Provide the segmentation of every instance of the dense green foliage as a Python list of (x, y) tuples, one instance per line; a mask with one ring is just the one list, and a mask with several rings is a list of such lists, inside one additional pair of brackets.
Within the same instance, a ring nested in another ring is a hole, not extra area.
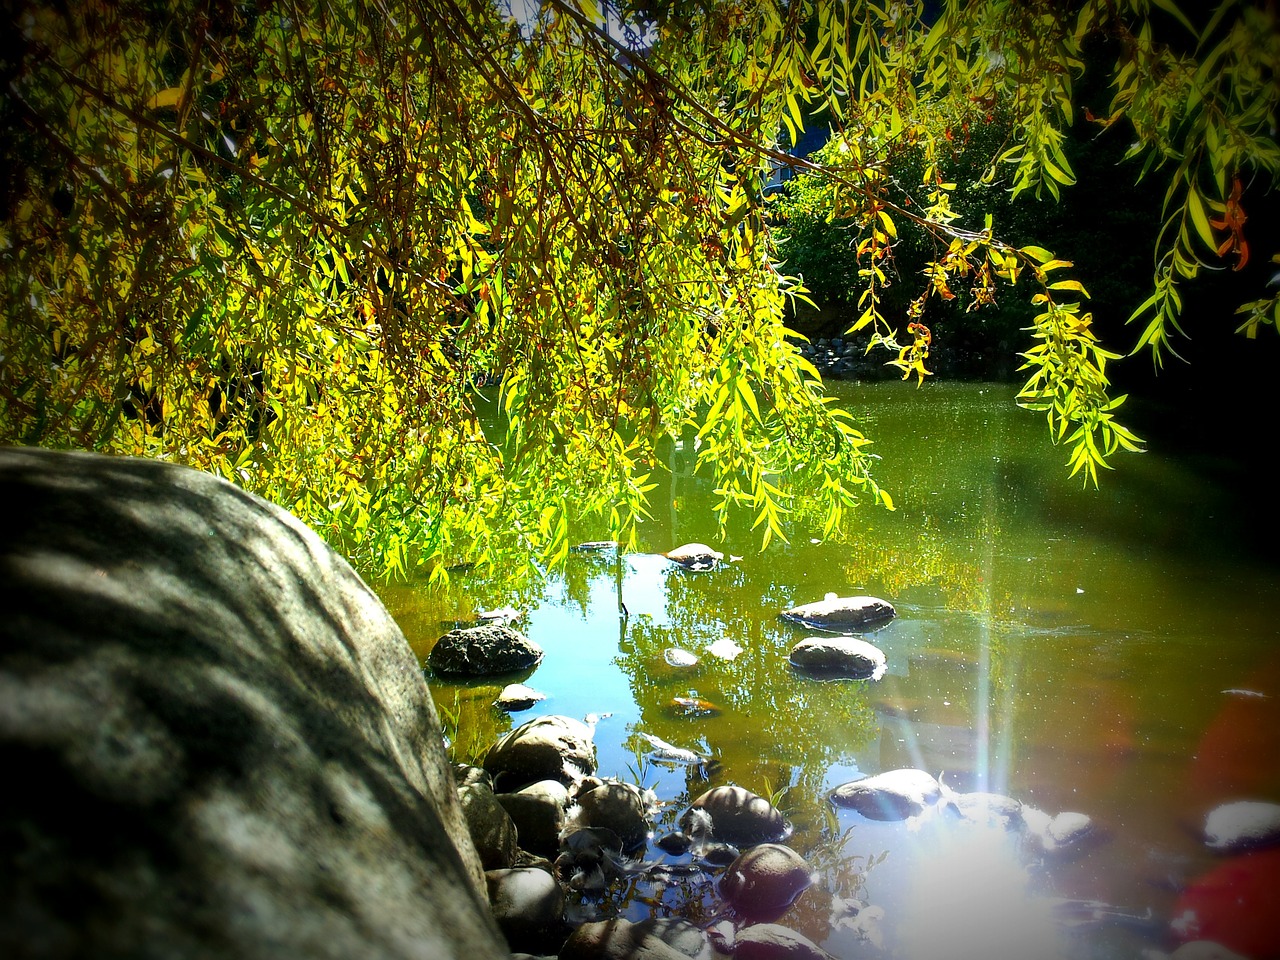
[[(958, 185), (942, 176), (956, 136), (998, 113), (1010, 135), (982, 160), (983, 181), (1053, 198), (1074, 179), (1062, 133), (1073, 121), (1082, 42), (1102, 35), (1116, 46), (1108, 124), (1133, 127), (1133, 154), (1169, 187), (1151, 297), (1137, 309), (1140, 348), (1170, 350), (1183, 284), (1208, 266), (1242, 265), (1251, 254), (1243, 227), (1250, 192), (1269, 188), (1276, 166), (1277, 40), (1272, 9), (1230, 2), (1196, 25), (1166, 0), (1086, 1), (1068, 17), (1053, 3), (949, 3), (928, 23), (919, 3), (621, 3), (607, 19), (593, 0), (551, 0), (523, 19), (478, 0), (404, 0), (368, 5), (322, 0), (271, 7), (224, 0), (88, 2), (56, 7), (16, 0), (0, 57), (5, 80), (0, 278), (5, 305), (0, 383), (0, 440), (163, 456), (217, 471), (292, 509), (355, 558), (391, 574), (443, 558), (490, 562), (508, 550), (556, 561), (569, 547), (570, 516), (592, 516), (621, 539), (646, 512), (650, 476), (678, 440), (718, 489), (722, 523), (743, 508), (768, 543), (798, 513), (829, 534), (862, 493), (890, 502), (869, 476), (865, 439), (785, 336), (787, 305), (804, 287), (779, 271), (765, 183), (780, 163), (818, 176), (826, 214), (847, 224), (862, 280), (855, 319), (908, 375), (928, 372), (926, 308), (964, 283), (979, 306), (1009, 283), (1033, 305), (1023, 394), (1087, 478), (1134, 438), (1116, 420), (1106, 363), (1071, 264), (952, 203)], [(885, 308), (893, 254), (908, 227), (928, 238), (926, 272), (901, 316)], [(832, 147), (820, 167), (784, 154), (807, 116), (833, 127)], [(1261, 289), (1245, 308), (1246, 333), (1277, 320), (1275, 289)], [(479, 410), (496, 402), (505, 429), (486, 436)]]

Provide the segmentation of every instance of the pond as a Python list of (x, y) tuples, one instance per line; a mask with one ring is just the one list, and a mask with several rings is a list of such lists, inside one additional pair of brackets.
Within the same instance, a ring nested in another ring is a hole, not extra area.
[[(491, 706), (502, 682), (462, 685), (430, 680), (459, 760), (473, 760), (513, 725), (541, 714), (596, 717), (598, 772), (651, 787), (662, 802), (655, 838), (707, 787), (733, 782), (774, 800), (795, 826), (790, 843), (818, 869), (820, 881), (780, 920), (841, 957), (973, 958), (1126, 957), (1170, 944), (1170, 924), (1186, 912), (1187, 887), (1227, 865), (1201, 837), (1206, 811), (1234, 799), (1280, 800), (1280, 596), (1275, 566), (1254, 555), (1249, 501), (1183, 463), (1152, 453), (1121, 458), (1098, 492), (1065, 477), (1065, 451), (1050, 445), (1040, 416), (1015, 408), (1012, 389), (1001, 384), (835, 384), (883, 457), (876, 476), (894, 495), (897, 510), (862, 507), (839, 542), (817, 542), (803, 529), (762, 555), (755, 532), (732, 531), (717, 569), (690, 574), (660, 555), (682, 542), (716, 543), (709, 488), (679, 474), (658, 491), (637, 552), (576, 552), (536, 597), (503, 598), (477, 578), (459, 574), (445, 592), (405, 583), (382, 588), (382, 595), (423, 661), (437, 637), (482, 609), (514, 602), (523, 609), (516, 626), (546, 651), (527, 683), (548, 695), (536, 708), (509, 716)], [(1095, 827), (1085, 843), (1054, 856), (1000, 831), (963, 830), (945, 816), (887, 823), (829, 806), (827, 792), (846, 781), (902, 767), (925, 769), (955, 791), (993, 791), (1046, 813), (1083, 812)], [(788, 651), (806, 633), (778, 619), (779, 611), (832, 593), (881, 597), (896, 606), (897, 618), (866, 637), (887, 655), (887, 673), (878, 681), (818, 682), (789, 667)], [(654, 873), (573, 907), (577, 918), (663, 914), (711, 917), (719, 908), (712, 875)], [(1245, 903), (1246, 918), (1201, 909), (1202, 934), (1254, 924), (1273, 939), (1280, 905), (1260, 912), (1257, 899)], [(710, 757), (702, 767), (664, 764), (639, 733)], [(1260, 878), (1275, 904), (1278, 873), (1270, 860)], [(670, 647), (698, 657), (692, 667), (669, 664)]]

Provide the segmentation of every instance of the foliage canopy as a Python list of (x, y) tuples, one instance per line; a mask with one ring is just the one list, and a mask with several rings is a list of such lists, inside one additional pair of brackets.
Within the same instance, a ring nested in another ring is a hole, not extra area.
[[(1014, 135), (991, 154), (985, 177), (1013, 191), (1056, 196), (1074, 180), (1061, 133), (1075, 118), (1081, 44), (1103, 35), (1117, 45), (1108, 125), (1130, 124), (1141, 172), (1169, 183), (1151, 296), (1136, 309), (1137, 346), (1160, 358), (1172, 349), (1183, 284), (1204, 269), (1254, 258), (1243, 231), (1248, 191), (1269, 188), (1280, 156), (1275, 140), (1278, 46), (1274, 7), (1226, 2), (1197, 25), (1169, 0), (1092, 0), (1079, 4), (950, 1), (927, 20), (921, 3), (623, 1), (553, 0), (518, 16), (480, 0), (301, 0), (275, 5), (218, 0), (127, 0), (50, 5), (13, 0), (0, 65), (4, 72), (0, 263), (4, 302), (0, 440), (168, 457), (218, 472), (292, 509), (356, 559), (393, 574), (423, 561), (443, 576), (443, 558), (488, 562), (510, 547), (556, 561), (570, 548), (570, 516), (599, 515), (618, 538), (632, 537), (665, 446), (680, 441), (716, 485), (722, 522), (744, 508), (767, 544), (798, 511), (829, 534), (861, 494), (892, 504), (870, 476), (866, 437), (827, 395), (785, 329), (787, 302), (806, 291), (778, 268), (766, 184), (780, 165), (818, 178), (825, 215), (849, 221), (866, 285), (856, 318), (907, 376), (927, 374), (928, 304), (966, 285), (976, 306), (1022, 275), (1036, 281), (1022, 403), (1041, 412), (1086, 479), (1137, 440), (1116, 420), (1106, 364), (1118, 356), (1098, 342), (1070, 263), (1044, 248), (1001, 241), (999, 223), (958, 220), (938, 160), (954, 136), (1001, 112)], [(932, 236), (936, 251), (907, 317), (884, 316), (880, 307), (899, 228), (911, 224)], [(832, 147), (815, 163), (785, 153), (809, 117), (832, 127)], [(1280, 318), (1278, 295), (1266, 289), (1243, 307), (1247, 335)], [(902, 150), (923, 156), (921, 182), (901, 183), (887, 173)], [(488, 436), (481, 412), (494, 403), (506, 426)]]

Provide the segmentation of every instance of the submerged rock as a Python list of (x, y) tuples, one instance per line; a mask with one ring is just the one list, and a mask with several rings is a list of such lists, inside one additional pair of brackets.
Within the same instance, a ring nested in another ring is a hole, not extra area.
[(1236, 852), (1280, 843), (1280, 804), (1256, 801), (1237, 801), (1220, 805), (1207, 815), (1204, 830), (1207, 845), (1216, 850), (1227, 852)]
[(1053, 817), (1038, 809), (1024, 805), (1021, 814), (1026, 834), (1038, 843), (1044, 852), (1050, 854), (1066, 854), (1077, 850), (1088, 841), (1100, 838), (1100, 833), (1094, 821), (1088, 815), (1077, 812), (1063, 812)]
[(663, 654), (663, 659), (669, 666), (677, 668), (689, 668), (697, 665), (699, 661), (698, 657), (688, 651), (679, 648), (669, 647), (664, 649)]
[(491, 747), (484, 758), (483, 767), (493, 778), (496, 787), (503, 790), (515, 790), (527, 784), (546, 779), (558, 780), (566, 785), (575, 783), (595, 771), (595, 751), (592, 727), (574, 718), (556, 714), (532, 719), (511, 731)]
[(951, 806), (962, 819), (972, 823), (1011, 830), (1020, 828), (1023, 824), (1022, 812), (1023, 808), (1022, 802), (1004, 795), (985, 792), (951, 794), (949, 798)]
[(741, 846), (766, 842), (777, 842), (789, 836), (790, 830), (781, 812), (767, 800), (744, 788), (734, 785), (726, 785), (713, 788), (700, 795), (682, 815), (679, 822), (682, 831), (689, 835), (695, 822), (695, 810), (709, 818), (711, 835), (715, 840)]
[(741, 855), (731, 863), (719, 881), (719, 889), (722, 896), (740, 915), (757, 920), (771, 921), (782, 915), (814, 881), (813, 870), (803, 857), (787, 846), (765, 842), (756, 846)]
[(724, 557), (723, 553), (714, 550), (706, 544), (698, 543), (688, 543), (675, 548), (663, 555), (668, 559), (691, 571), (701, 571), (713, 569)]
[(797, 643), (790, 652), (789, 661), (799, 672), (816, 677), (833, 679), (878, 680), (884, 676), (887, 667), (885, 655), (881, 650), (868, 642), (854, 637), (833, 636), (829, 637), (810, 637)]
[(443, 677), (470, 677), (517, 672), (536, 666), (543, 657), (542, 649), (522, 634), (502, 624), (487, 624), (450, 631), (438, 640), (428, 655), (428, 664), (435, 673)]
[(890, 771), (841, 785), (831, 792), (830, 799), (833, 804), (853, 809), (869, 819), (884, 821), (904, 820), (921, 814), (938, 802), (942, 795), (941, 786), (933, 776), (922, 770), (905, 768)]
[(780, 617), (805, 626), (831, 630), (858, 629), (882, 625), (897, 616), (894, 607), (888, 602), (878, 598), (867, 596), (841, 597), (829, 593), (823, 600), (794, 607), (782, 612)]
[(518, 712), (529, 708), (546, 699), (545, 694), (523, 684), (509, 684), (502, 689), (495, 701), (495, 705), (507, 712)]

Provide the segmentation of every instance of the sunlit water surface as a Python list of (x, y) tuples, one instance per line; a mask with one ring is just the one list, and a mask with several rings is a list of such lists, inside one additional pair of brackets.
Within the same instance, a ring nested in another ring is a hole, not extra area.
[[(1157, 452), (1120, 458), (1097, 492), (1065, 478), (1065, 453), (1048, 442), (1042, 418), (1016, 408), (1008, 387), (985, 385), (837, 385), (883, 457), (876, 475), (893, 492), (897, 511), (861, 508), (841, 542), (811, 542), (817, 531), (795, 530), (790, 543), (759, 553), (757, 535), (744, 527), (717, 548), (742, 559), (691, 575), (658, 555), (683, 541), (716, 542), (707, 484), (681, 475), (662, 488), (637, 552), (575, 553), (536, 597), (506, 597), (477, 576), (459, 573), (445, 593), (412, 584), (382, 587), (383, 597), (423, 659), (441, 633), (483, 609), (515, 604), (526, 614), (516, 625), (546, 651), (532, 675), (467, 686), (430, 680), (459, 759), (475, 760), (502, 733), (537, 714), (604, 715), (595, 730), (600, 772), (651, 786), (665, 803), (655, 830), (661, 836), (688, 802), (710, 786), (732, 782), (776, 799), (797, 828), (791, 843), (819, 868), (820, 881), (781, 919), (840, 957), (973, 958), (1127, 957), (1164, 946), (1181, 888), (1221, 864), (1198, 836), (1205, 812), (1221, 801), (1244, 798), (1280, 801), (1280, 596), (1276, 568), (1252, 553), (1250, 501)], [(1047, 813), (1082, 811), (1099, 825), (1096, 840), (1070, 855), (1050, 857), (1000, 832), (960, 827), (945, 817), (887, 825), (829, 809), (824, 794), (846, 780), (908, 765), (928, 770), (955, 790), (1005, 793)], [(897, 619), (866, 637), (886, 652), (889, 672), (878, 682), (814, 682), (792, 672), (786, 654), (804, 633), (777, 620), (779, 611), (830, 593), (877, 595), (896, 605)], [(651, 877), (573, 908), (580, 918), (673, 914), (708, 919), (721, 907), (710, 875)], [(710, 769), (666, 766), (648, 759), (638, 731), (715, 758)], [(548, 695), (535, 709), (509, 717), (490, 705), (503, 683), (518, 678)], [(1117, 909), (1094, 917), (1060, 899), (1100, 901)], [(697, 666), (672, 667), (663, 656), (668, 647), (694, 653)], [(878, 908), (841, 921), (844, 897)], [(705, 700), (716, 712), (676, 707), (676, 696)]]

